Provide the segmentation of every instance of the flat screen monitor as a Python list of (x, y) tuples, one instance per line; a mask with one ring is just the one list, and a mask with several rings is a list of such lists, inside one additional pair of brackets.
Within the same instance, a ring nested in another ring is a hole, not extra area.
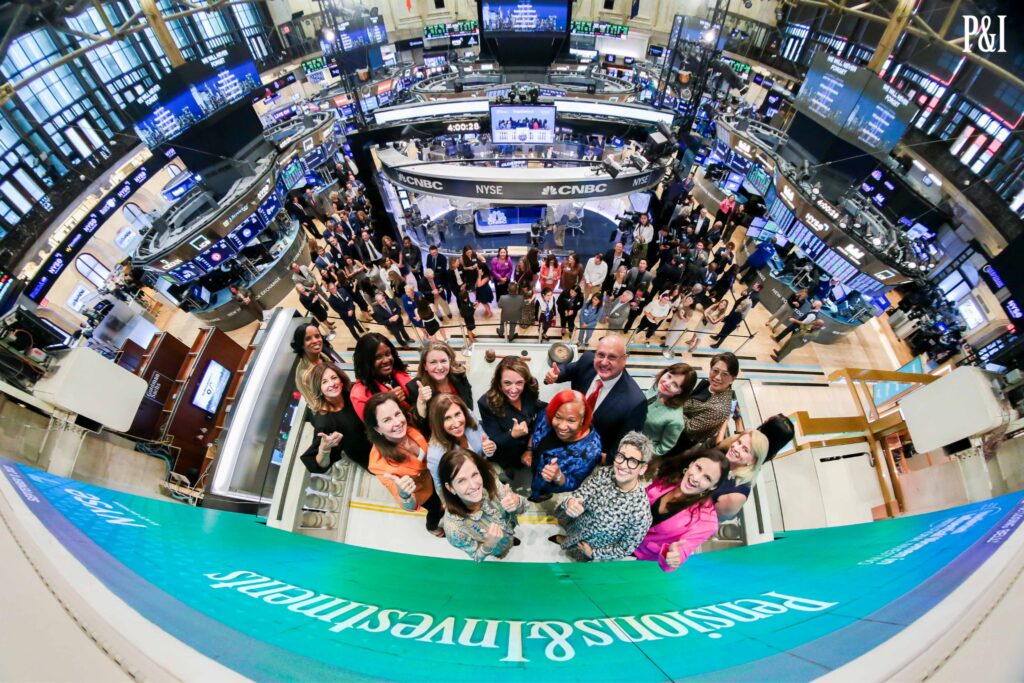
[(606, 63), (615, 64), (617, 60), (617, 59), (616, 55), (612, 54), (606, 54), (605, 56), (605, 60), (604, 60)]
[(203, 268), (208, 271), (212, 271), (228, 260), (235, 252), (234, 248), (230, 244), (227, 239), (221, 239), (193, 259)]
[(168, 275), (175, 281), (182, 285), (203, 276), (205, 272), (197, 265), (191, 262), (189, 262), (175, 268), (168, 272)]
[(230, 232), (227, 237), (228, 241), (235, 250), (239, 252), (249, 243), (253, 240), (263, 231), (264, 225), (259, 219), (255, 213), (246, 219)]
[(230, 380), (231, 374), (223, 365), (210, 360), (192, 398), (192, 404), (198, 408), (208, 413), (216, 413)]
[(647, 213), (650, 207), (651, 197), (650, 193), (646, 192), (637, 192), (629, 195), (629, 200), (633, 211), (641, 213)]
[(630, 65), (634, 64), (636, 58), (628, 56), (623, 57), (623, 63), (626, 65)]
[(436, 68), (443, 67), (447, 62), (447, 57), (443, 56), (438, 56), (424, 57), (424, 66), (428, 68)]
[(494, 144), (553, 144), (555, 135), (555, 118), (556, 110), (554, 106), (539, 106), (527, 105), (521, 106), (502, 105), (490, 107), (491, 131)]
[(483, 30), (491, 32), (507, 32), (526, 33), (549, 32), (566, 32), (568, 25), (568, 3), (564, 0), (482, 0), (482, 10)]
[(531, 225), (543, 220), (545, 206), (510, 206), (500, 207), (477, 211), (475, 217), (477, 225), (480, 229), (497, 228), (504, 226)]

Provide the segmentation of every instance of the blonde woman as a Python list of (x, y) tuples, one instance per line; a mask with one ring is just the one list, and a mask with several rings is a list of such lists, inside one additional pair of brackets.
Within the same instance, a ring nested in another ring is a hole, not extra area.
[(700, 321), (700, 325), (695, 331), (687, 343), (689, 352), (692, 352), (716, 326), (720, 323), (725, 316), (728, 308), (728, 302), (725, 298), (712, 304), (705, 309), (699, 304), (696, 305), (694, 311), (700, 315), (695, 319)]
[(730, 476), (719, 485), (712, 495), (712, 500), (720, 521), (725, 521), (736, 516), (745, 503), (768, 454), (770, 446), (768, 438), (759, 430), (750, 430), (732, 436), (719, 443), (715, 449), (725, 453), (730, 465)]

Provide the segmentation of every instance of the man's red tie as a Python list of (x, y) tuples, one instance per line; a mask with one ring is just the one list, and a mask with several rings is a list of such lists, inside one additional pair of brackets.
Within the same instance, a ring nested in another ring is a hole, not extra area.
[(596, 409), (596, 404), (601, 391), (603, 387), (603, 381), (599, 379), (596, 382), (594, 390), (585, 398), (586, 402), (590, 409), (592, 414)]

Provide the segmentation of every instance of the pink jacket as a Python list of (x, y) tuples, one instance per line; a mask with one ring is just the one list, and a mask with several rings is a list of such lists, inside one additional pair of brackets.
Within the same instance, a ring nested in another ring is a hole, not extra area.
[[(684, 563), (695, 550), (716, 532), (718, 525), (718, 516), (709, 496), (701, 503), (682, 510), (671, 517), (651, 527), (634, 554), (640, 560), (658, 561), (663, 571), (675, 571), (666, 564), (665, 557), (671, 543), (681, 542), (679, 549)], [(676, 486), (656, 481), (647, 487), (646, 491), (650, 505)]]

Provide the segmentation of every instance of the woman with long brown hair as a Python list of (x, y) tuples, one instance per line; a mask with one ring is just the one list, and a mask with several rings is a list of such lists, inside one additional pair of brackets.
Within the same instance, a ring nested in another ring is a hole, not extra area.
[(439, 526), (443, 510), (426, 463), (427, 443), (422, 434), (408, 423), (406, 416), (398, 400), (390, 393), (379, 393), (372, 396), (365, 405), (364, 419), (367, 435), (373, 446), (370, 452), (368, 468), (389, 491), (403, 509), (411, 511), (423, 507), (427, 510), (426, 528), (433, 536), (444, 537), (444, 531)]
[(674, 571), (718, 529), (718, 517), (712, 499), (712, 493), (729, 475), (729, 460), (718, 450), (698, 450), (661, 460), (654, 474), (654, 480), (647, 488), (646, 492), (651, 508), (653, 523), (634, 555), (641, 560), (657, 561), (664, 571)]
[(366, 470), (368, 466), (371, 446), (366, 435), (365, 428), (353, 408), (349, 395), (352, 384), (346, 373), (334, 363), (327, 362), (313, 366), (309, 371), (308, 385), (311, 389), (313, 401), (310, 405), (315, 436), (313, 442), (300, 458), (309, 471), (315, 473), (325, 473), (344, 455)]
[(647, 413), (642, 431), (654, 443), (654, 456), (662, 456), (674, 446), (685, 429), (686, 418), (683, 412), (683, 406), (697, 384), (697, 372), (687, 363), (676, 363), (661, 370), (655, 378), (653, 384), (645, 393), (648, 403)]
[(524, 359), (516, 356), (507, 356), (499, 360), (488, 391), (477, 403), (483, 429), (496, 444), (496, 450), (490, 460), (499, 465), (510, 476), (527, 465), (521, 458), (530, 450), (530, 439), (537, 417), (547, 405), (539, 400), (539, 384)]

